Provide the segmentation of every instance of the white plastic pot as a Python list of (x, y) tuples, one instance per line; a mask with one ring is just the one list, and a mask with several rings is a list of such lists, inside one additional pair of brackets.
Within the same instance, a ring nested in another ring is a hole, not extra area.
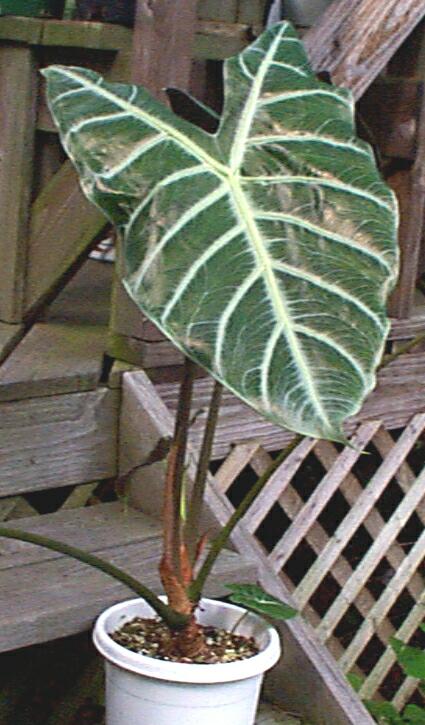
[[(96, 622), (93, 638), (96, 647), (105, 658), (106, 676), (106, 725), (250, 725), (254, 723), (261, 685), (264, 673), (274, 665), (280, 656), (280, 642), (276, 630), (259, 617), (250, 613), (246, 615), (236, 629), (237, 633), (254, 637), (261, 651), (251, 658), (237, 662), (218, 664), (184, 664), (159, 660), (132, 652), (115, 643), (108, 634), (136, 616), (145, 617), (155, 616), (152, 610), (141, 598), (117, 604), (105, 611)], [(245, 610), (236, 606), (212, 600), (204, 599), (198, 611), (198, 618), (201, 623), (231, 630)]]

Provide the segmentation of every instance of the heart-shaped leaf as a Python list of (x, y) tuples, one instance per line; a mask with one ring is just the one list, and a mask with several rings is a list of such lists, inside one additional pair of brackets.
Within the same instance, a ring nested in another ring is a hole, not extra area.
[(287, 620), (297, 616), (298, 612), (292, 607), (264, 591), (260, 586), (252, 584), (226, 584), (226, 586), (231, 592), (230, 599), (233, 603), (241, 605), (248, 609), (277, 620)]
[(78, 169), (85, 194), (116, 224), (124, 244), (126, 288), (139, 306), (179, 348), (271, 421), (307, 435), (342, 440), (342, 421), (356, 412), (375, 382), (374, 371), (381, 355), (388, 328), (384, 305), (397, 273), (396, 210), (393, 195), (380, 178), (369, 146), (355, 137), (351, 93), (318, 81), (310, 69), (302, 46), (288, 22), (273, 26), (243, 52), (225, 63), (225, 103), (218, 130), (212, 135), (180, 118), (137, 86), (109, 83), (90, 70), (55, 66), (46, 70), (49, 103), (65, 148)]

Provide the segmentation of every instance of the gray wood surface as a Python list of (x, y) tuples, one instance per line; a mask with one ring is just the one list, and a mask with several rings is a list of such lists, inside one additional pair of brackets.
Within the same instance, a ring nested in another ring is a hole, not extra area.
[(348, 87), (352, 90), (356, 98), (359, 98), (419, 22), (425, 15), (425, 0), (335, 0), (324, 13), (315, 26), (302, 38), (313, 66), (317, 70), (327, 70), (331, 75), (334, 83)]
[(25, 294), (25, 312), (33, 311), (51, 294), (69, 269), (75, 262), (106, 223), (106, 219), (101, 212), (88, 201), (83, 194), (77, 181), (75, 170), (70, 161), (66, 161), (36, 199), (32, 207), (30, 230), (28, 245), (28, 259)]
[(22, 336), (24, 332), (23, 326), (18, 324), (9, 324), (0, 322), (0, 363), (6, 358)]
[(13, 402), (6, 402), (1, 405), (0, 428), (0, 497), (31, 491), (63, 486), (111, 477), (116, 474), (116, 444), (119, 391), (99, 388), (95, 391), (50, 396)]
[(60, 323), (36, 323), (0, 368), (0, 401), (21, 400), (25, 398), (46, 396), (59, 393), (76, 392), (95, 389), (101, 377), (103, 356), (106, 345), (106, 329), (101, 326), (79, 325)]
[[(131, 77), (133, 82), (144, 85), (155, 96), (167, 104), (167, 97), (163, 90), (168, 87), (189, 89), (195, 31), (197, 23), (197, 0), (182, 0), (178, 5), (172, 0), (158, 0), (153, 4), (145, 0), (139, 0), (136, 4), (136, 18), (133, 36), (133, 52), (131, 64)], [(121, 282), (117, 277), (115, 281), (111, 319), (111, 327), (110, 342), (108, 348), (111, 355), (132, 362), (142, 361), (146, 365), (146, 353), (151, 350), (137, 338), (144, 338), (145, 319), (136, 305), (130, 299)], [(175, 350), (167, 344), (161, 343), (162, 347), (161, 353), (172, 357), (171, 365), (175, 360)], [(123, 262), (119, 260), (118, 267)]]
[(412, 169), (408, 174), (406, 182), (402, 184), (398, 195), (400, 206), (400, 225), (399, 234), (401, 253), (401, 267), (396, 292), (391, 301), (391, 313), (394, 317), (403, 318), (409, 317), (413, 310), (416, 281), (420, 275), (418, 267), (423, 236), (425, 207), (425, 173), (424, 169), (425, 155), (425, 101), (422, 96), (420, 107), (416, 141), (416, 157)]
[(21, 322), (22, 318), (26, 256), (26, 241), (31, 193), (33, 151), (35, 123), (35, 104), (38, 80), (36, 75), (34, 58), (32, 49), (8, 44), (0, 46), (0, 76), (1, 98), (0, 129), (0, 227), (1, 231), (0, 244), (0, 320), (6, 322)]
[(101, 262), (89, 258), (42, 315), (42, 321), (50, 323), (67, 323), (74, 325), (102, 326), (107, 329), (109, 318), (109, 312), (114, 264)]
[[(4, 556), (0, 558), (0, 652), (69, 635), (90, 628), (95, 618), (107, 605), (135, 596), (128, 589), (102, 573), (65, 556), (40, 553), (40, 548), (21, 543), (7, 542)], [(20, 527), (55, 538), (75, 543), (123, 568), (159, 593), (161, 589), (157, 569), (162, 547), (158, 526), (144, 515), (134, 511), (124, 512), (119, 505), (114, 504), (50, 515), (18, 522)], [(230, 552), (225, 552), (218, 562), (205, 595), (219, 596), (225, 593), (224, 583), (235, 578), (251, 582), (255, 577), (255, 570), (252, 564)]]

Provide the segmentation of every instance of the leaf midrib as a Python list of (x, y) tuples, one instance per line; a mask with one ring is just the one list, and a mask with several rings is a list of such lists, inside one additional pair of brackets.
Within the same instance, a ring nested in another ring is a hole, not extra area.
[(279, 287), (274, 272), (271, 258), (267, 252), (264, 242), (253, 215), (249, 203), (243, 190), (238, 175), (229, 175), (228, 182), (234, 201), (240, 224), (244, 225), (247, 231), (247, 237), (251, 243), (251, 247), (259, 266), (263, 270), (269, 297), (276, 314), (277, 319), (283, 323), (284, 331), (291, 353), (297, 364), (303, 378), (305, 388), (310, 391), (310, 398), (317, 412), (318, 417), (323, 421), (326, 427), (331, 427), (327, 414), (322, 405), (316, 389), (316, 385), (305, 358), (302, 348), (294, 331), (294, 323), (287, 309), (289, 308), (283, 291)]

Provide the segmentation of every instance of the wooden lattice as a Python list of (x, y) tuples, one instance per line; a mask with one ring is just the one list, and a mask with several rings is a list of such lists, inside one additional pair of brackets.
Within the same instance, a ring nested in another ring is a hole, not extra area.
[[(99, 482), (93, 482), (89, 483), (73, 486), (65, 491), (57, 489), (58, 497), (57, 503), (52, 502), (51, 492), (48, 493), (49, 512), (62, 510), (77, 509), (87, 505), (100, 502), (96, 494), (99, 486)], [(15, 496), (10, 496), (0, 499), (0, 521), (8, 521), (42, 515), (43, 511), (38, 508), (34, 503), (31, 495), (19, 495)], [(43, 503), (40, 508), (43, 509)]]
[[(388, 644), (389, 638), (394, 635), (407, 642), (414, 640), (425, 613), (424, 569), (425, 543), (425, 470), (420, 471), (424, 450), (421, 438), (425, 428), (425, 413), (414, 415), (402, 432), (385, 430), (380, 421), (369, 421), (360, 425), (352, 436), (352, 447), (343, 447), (325, 441), (303, 440), (273, 476), (243, 521), (244, 527), (258, 539), (267, 553), (269, 562), (291, 591), (302, 612), (315, 628), (320, 640), (328, 646), (344, 671), (362, 675), (365, 679), (359, 695), (364, 698), (383, 695), (400, 708), (418, 694), (416, 681), (403, 675)], [(235, 505), (254, 476), (263, 473), (272, 461), (271, 456), (261, 444), (254, 442), (236, 445), (214, 474), (217, 486)]]

